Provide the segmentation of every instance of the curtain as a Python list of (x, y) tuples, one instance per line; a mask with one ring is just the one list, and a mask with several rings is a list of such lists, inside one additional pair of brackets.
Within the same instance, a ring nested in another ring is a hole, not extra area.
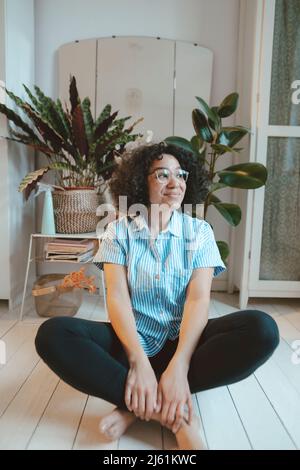
[[(300, 138), (292, 137), (269, 137), (268, 141), (267, 160), (268, 178), (265, 191), (262, 244), (259, 280), (275, 280), (300, 281), (300, 213), (299, 209), (300, 197)], [(273, 48), (269, 125), (300, 126), (300, 104), (292, 104), (292, 91), (291, 84), (296, 80), (300, 80), (300, 0), (277, 0), (276, 3)]]

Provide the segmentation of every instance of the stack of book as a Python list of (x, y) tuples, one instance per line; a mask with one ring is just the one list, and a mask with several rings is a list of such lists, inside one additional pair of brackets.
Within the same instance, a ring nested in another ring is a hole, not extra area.
[(62, 238), (46, 243), (44, 247), (45, 253), (45, 259), (49, 261), (79, 262), (88, 262), (92, 260), (95, 253), (96, 253), (98, 242), (97, 240), (85, 239), (78, 239)]

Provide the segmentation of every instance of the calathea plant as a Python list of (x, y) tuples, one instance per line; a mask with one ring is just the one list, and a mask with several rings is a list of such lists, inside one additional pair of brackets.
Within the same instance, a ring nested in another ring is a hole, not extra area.
[(95, 187), (103, 185), (110, 177), (116, 164), (115, 153), (120, 156), (126, 144), (142, 136), (138, 134), (131, 134), (132, 130), (141, 119), (124, 130), (125, 123), (131, 116), (117, 119), (118, 111), (111, 113), (111, 105), (106, 105), (100, 115), (94, 120), (92, 115), (90, 99), (86, 97), (81, 101), (77, 89), (75, 76), (70, 79), (69, 95), (70, 99), (70, 107), (63, 105), (59, 99), (55, 101), (48, 97), (35, 85), (33, 94), (27, 87), (23, 85), (29, 101), (25, 101), (5, 88), (7, 94), (15, 105), (16, 110), (10, 109), (4, 104), (0, 104), (0, 113), (4, 114), (13, 126), (10, 126), (10, 136), (6, 139), (24, 144), (46, 155), (48, 161), (48, 165), (26, 175), (19, 186), (19, 190), (24, 192), (27, 198), (36, 185), (48, 171), (54, 170), (56, 178), (56, 184), (64, 188)]
[[(228, 127), (222, 125), (222, 119), (231, 115), (237, 110), (239, 94), (233, 93), (225, 98), (219, 106), (210, 107), (202, 98), (196, 97), (200, 107), (192, 111), (192, 120), (194, 129), (196, 134), (192, 137), (190, 141), (184, 138), (176, 136), (172, 136), (165, 139), (166, 142), (174, 144), (188, 150), (196, 155), (200, 166), (206, 169), (209, 173), (210, 185), (208, 194), (204, 203), (204, 219), (206, 218), (208, 207), (213, 206), (225, 219), (231, 226), (236, 226), (240, 223), (242, 215), (241, 208), (236, 204), (222, 202), (216, 194), (218, 190), (228, 187), (243, 189), (255, 189), (265, 185), (267, 178), (267, 170), (265, 166), (259, 163), (239, 163), (217, 171), (216, 164), (219, 159), (228, 152), (237, 154), (243, 149), (236, 146), (244, 136), (249, 133), (249, 129), (242, 126), (234, 126)], [(222, 258), (225, 263), (230, 251), (227, 243), (223, 241), (216, 241)]]

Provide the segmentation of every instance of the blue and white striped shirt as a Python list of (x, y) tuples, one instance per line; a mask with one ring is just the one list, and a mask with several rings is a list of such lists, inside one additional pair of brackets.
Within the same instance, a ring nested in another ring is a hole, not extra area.
[(100, 247), (94, 259), (95, 264), (103, 270), (103, 263), (112, 263), (127, 266), (127, 277), (132, 306), (140, 342), (147, 356), (153, 356), (161, 350), (167, 339), (173, 340), (178, 338), (186, 296), (186, 289), (194, 269), (202, 267), (214, 267), (214, 277), (223, 272), (226, 268), (220, 256), (211, 227), (206, 221), (194, 218), (176, 210), (174, 210), (167, 229), (159, 233), (156, 239), (151, 237), (148, 225), (142, 214), (134, 218), (123, 217), (109, 224), (101, 239)]

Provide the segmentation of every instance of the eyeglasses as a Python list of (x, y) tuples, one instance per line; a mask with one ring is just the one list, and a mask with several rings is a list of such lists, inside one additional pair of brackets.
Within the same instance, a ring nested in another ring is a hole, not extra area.
[(179, 168), (174, 171), (172, 171), (167, 168), (161, 168), (155, 170), (148, 174), (150, 175), (155, 174), (155, 176), (160, 183), (165, 184), (169, 183), (171, 179), (171, 175), (173, 175), (176, 179), (177, 180), (182, 182), (182, 181), (186, 182), (188, 178), (189, 173), (185, 170)]

